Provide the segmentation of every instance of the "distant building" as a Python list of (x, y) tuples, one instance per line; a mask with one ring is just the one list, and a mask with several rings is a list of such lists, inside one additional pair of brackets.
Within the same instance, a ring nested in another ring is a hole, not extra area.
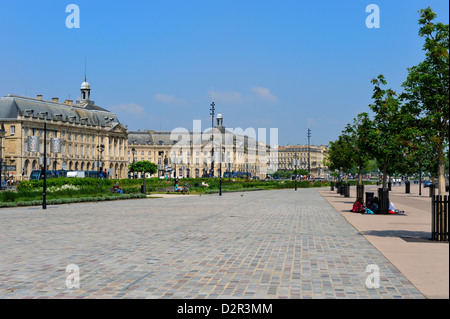
[(297, 169), (308, 170), (308, 166), (312, 177), (317, 178), (321, 178), (328, 177), (328, 167), (323, 163), (327, 156), (327, 147), (323, 145), (317, 146), (312, 144), (309, 149), (308, 145), (288, 145), (278, 147), (278, 170), (291, 171), (295, 170), (295, 160), (297, 160)]
[(253, 177), (265, 178), (267, 171), (267, 158), (259, 155), (263, 149), (268, 154), (267, 146), (259, 143), (248, 136), (235, 134), (226, 129), (223, 125), (223, 116), (219, 113), (217, 117), (217, 125), (214, 129), (214, 158), (212, 153), (211, 131), (207, 132), (194, 132), (177, 132), (139, 131), (131, 131), (128, 135), (128, 162), (147, 160), (158, 165), (158, 176), (182, 177), (193, 178), (207, 176), (219, 176), (221, 167), (222, 176), (235, 175), (243, 176), (243, 172)]

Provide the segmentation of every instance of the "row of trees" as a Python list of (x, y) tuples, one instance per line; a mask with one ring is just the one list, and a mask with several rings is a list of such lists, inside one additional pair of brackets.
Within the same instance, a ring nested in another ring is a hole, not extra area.
[(430, 7), (419, 11), (420, 15), (419, 23), (420, 27), (419, 35), (425, 39), (423, 49), (425, 53), (425, 59), (416, 66), (409, 68), (407, 77), (402, 86), (405, 91), (399, 94), (390, 88), (386, 88), (387, 82), (384, 76), (380, 75), (371, 81), (374, 87), (372, 98), (374, 102), (368, 106), (373, 113), (373, 118), (367, 113), (358, 114), (351, 124), (347, 125), (337, 140), (330, 143), (329, 147), (328, 166), (331, 171), (335, 170), (347, 173), (351, 170), (356, 168), (359, 173), (361, 183), (361, 172), (368, 164), (370, 160), (376, 160), (378, 167), (383, 174), (383, 189), (387, 188), (387, 176), (396, 173), (407, 175), (413, 174), (423, 169), (438, 177), (439, 196), (445, 192), (445, 171), (448, 166), (449, 102), (449, 26), (441, 23), (433, 23), (436, 15)]
[(298, 170), (287, 171), (283, 171), (279, 170), (273, 174), (273, 177), (278, 178), (282, 178), (291, 179), (293, 175), (305, 176), (309, 176), (309, 172), (307, 170), (301, 169), (296, 169)]

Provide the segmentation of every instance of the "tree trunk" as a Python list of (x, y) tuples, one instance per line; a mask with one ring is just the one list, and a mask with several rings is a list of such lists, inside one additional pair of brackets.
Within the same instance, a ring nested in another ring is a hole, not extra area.
[(445, 195), (445, 160), (443, 148), (443, 143), (439, 143), (438, 156), (438, 174), (439, 172), (438, 181), (438, 195)]
[(146, 179), (145, 172), (143, 172), (143, 188), (145, 194), (146, 192)]
[(383, 171), (383, 176), (382, 187), (385, 191), (387, 188), (387, 164), (384, 164)]
[(359, 166), (358, 179), (358, 185), (362, 185), (362, 170), (361, 166)]

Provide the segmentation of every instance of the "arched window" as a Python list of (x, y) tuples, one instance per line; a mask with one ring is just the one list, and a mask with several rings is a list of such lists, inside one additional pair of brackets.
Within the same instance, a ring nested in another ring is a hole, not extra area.
[(29, 160), (25, 160), (23, 170), (23, 176), (28, 176), (28, 172)]

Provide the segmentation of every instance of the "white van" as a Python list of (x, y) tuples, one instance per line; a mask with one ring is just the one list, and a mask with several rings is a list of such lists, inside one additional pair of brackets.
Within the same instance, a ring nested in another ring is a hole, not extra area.
[(67, 172), (67, 178), (84, 178), (85, 176), (85, 172), (83, 171), (69, 171), (71, 172)]

